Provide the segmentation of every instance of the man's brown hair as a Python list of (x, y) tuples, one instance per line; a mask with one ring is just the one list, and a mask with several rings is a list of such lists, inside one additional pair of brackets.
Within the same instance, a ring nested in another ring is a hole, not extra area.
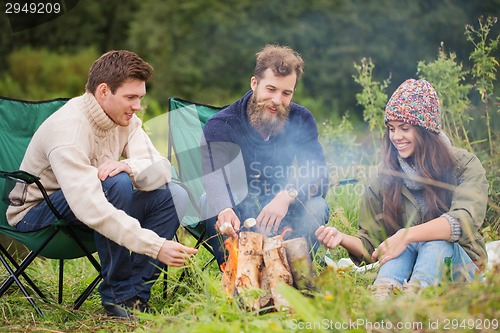
[(263, 76), (265, 71), (269, 68), (272, 70), (275, 76), (287, 76), (295, 72), (296, 76), (296, 83), (298, 82), (304, 71), (304, 62), (299, 53), (287, 46), (273, 45), (266, 45), (261, 51), (257, 53), (256, 66), (254, 71), (254, 75), (259, 81)]
[(119, 87), (128, 79), (137, 79), (143, 81), (148, 81), (151, 77), (153, 73), (153, 68), (146, 62), (133, 52), (125, 50), (113, 50), (104, 54), (93, 63), (90, 69), (86, 86), (86, 92), (95, 93), (98, 85), (105, 82), (109, 87), (113, 95)]

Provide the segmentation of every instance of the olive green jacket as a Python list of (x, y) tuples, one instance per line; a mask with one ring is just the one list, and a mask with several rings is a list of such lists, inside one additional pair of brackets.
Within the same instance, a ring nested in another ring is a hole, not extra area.
[[(488, 184), (482, 164), (476, 156), (463, 149), (452, 147), (452, 152), (456, 159), (456, 169), (450, 170), (456, 178), (456, 184), (458, 184), (454, 190), (449, 215), (459, 221), (462, 230), (462, 234), (458, 242), (474, 262), (480, 266), (486, 264), (487, 256), (483, 238), (479, 231), (485, 218), (488, 195)], [(384, 174), (380, 164), (374, 175), (366, 182), (363, 196), (361, 202), (359, 217), (359, 230), (356, 236), (361, 240), (370, 255), (377, 246), (391, 235), (386, 233), (386, 226), (382, 216), (383, 199), (382, 192), (382, 178)], [(399, 221), (401, 226), (410, 226), (419, 224), (422, 220), (417, 201), (408, 188), (403, 184), (402, 194), (403, 198), (403, 221)], [(358, 264), (366, 259), (350, 256)]]

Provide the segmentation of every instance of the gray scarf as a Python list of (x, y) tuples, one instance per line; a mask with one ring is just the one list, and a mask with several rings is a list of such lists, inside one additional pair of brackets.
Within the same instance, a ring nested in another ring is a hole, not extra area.
[(423, 189), (423, 186), (421, 182), (417, 181), (418, 174), (417, 173), (413, 164), (408, 163), (406, 159), (403, 159), (398, 153), (397, 157), (401, 168), (405, 175), (403, 177), (403, 181), (406, 186), (409, 189), (413, 191), (415, 190), (419, 190)]

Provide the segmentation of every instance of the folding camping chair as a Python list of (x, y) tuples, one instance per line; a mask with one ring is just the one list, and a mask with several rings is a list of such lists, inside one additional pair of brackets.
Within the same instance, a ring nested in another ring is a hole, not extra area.
[[(195, 248), (199, 248), (202, 244), (212, 255), (212, 258), (201, 268), (204, 269), (215, 259), (212, 248), (206, 241), (206, 234), (205, 225), (201, 218), (199, 200), (204, 192), (202, 173), (202, 156), (200, 144), (205, 123), (215, 114), (223, 108), (221, 107), (216, 107), (172, 97), (169, 99), (168, 120), (168, 157), (176, 167), (176, 181), (187, 190), (190, 198), (190, 203), (181, 224), (188, 232), (191, 235), (197, 239)], [(180, 279), (184, 277), (187, 272), (184, 270)]]
[[(53, 207), (43, 186), (38, 178), (26, 172), (18, 170), (26, 149), (35, 131), (45, 119), (67, 102), (67, 98), (36, 102), (23, 101), (0, 97), (0, 190), (3, 194), (0, 204), (0, 233), (20, 242), (26, 246), (30, 251), (20, 263), (11, 254), (8, 250), (9, 244), (0, 244), (0, 260), (9, 274), (0, 287), (0, 298), (15, 283), (39, 315), (44, 315), (25, 286), (26, 282), (36, 294), (47, 303), (49, 300), (31, 278), (27, 275), (27, 269), (38, 256), (59, 260), (58, 295), (58, 303), (62, 304), (64, 260), (87, 257), (97, 271), (98, 275), (74, 302), (73, 309), (78, 309), (92, 292), (101, 280), (101, 266), (91, 254), (96, 251), (93, 232), (71, 226)], [(6, 219), (6, 210), (10, 204), (22, 204), (22, 198), (12, 198), (10, 194), (14, 186), (25, 186), (35, 183), (58, 219), (50, 226), (31, 232), (20, 232), (15, 228), (9, 225)], [(21, 277), (25, 279), (25, 283), (21, 282)]]

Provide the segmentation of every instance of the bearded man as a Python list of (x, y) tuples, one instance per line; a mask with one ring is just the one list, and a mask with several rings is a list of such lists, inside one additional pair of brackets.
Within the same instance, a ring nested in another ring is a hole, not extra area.
[(206, 219), (207, 232), (219, 265), (226, 260), (221, 237), (211, 237), (219, 234), (225, 237), (234, 236), (239, 232), (247, 218), (256, 218), (256, 224), (252, 229), (268, 237), (281, 234), (286, 230), (285, 239), (305, 237), (311, 249), (316, 249), (318, 245), (315, 230), (329, 220), (329, 209), (324, 197), (329, 187), (327, 172), (323, 151), (318, 139), (318, 131), (315, 119), (310, 111), (292, 101), (297, 84), (303, 73), (303, 60), (297, 52), (286, 46), (268, 45), (257, 54), (255, 71), (250, 81), (251, 90), (240, 99), (219, 112), (208, 121), (204, 128), (203, 157), (204, 182), (207, 196), (202, 200), (202, 209)]

